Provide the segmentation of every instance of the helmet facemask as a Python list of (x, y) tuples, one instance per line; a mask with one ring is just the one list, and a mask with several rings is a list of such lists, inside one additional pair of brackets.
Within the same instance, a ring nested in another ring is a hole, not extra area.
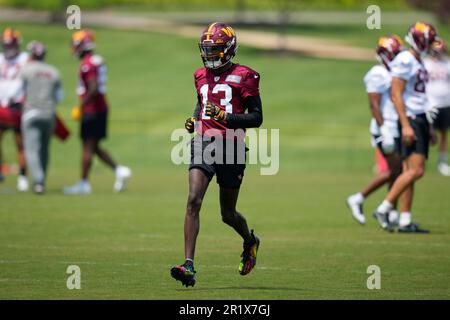
[(12, 59), (16, 57), (19, 53), (19, 48), (17, 44), (13, 43), (9, 44), (3, 43), (3, 52), (6, 59)]
[(231, 62), (234, 55), (227, 51), (232, 47), (235, 43), (234, 37), (233, 40), (228, 42), (227, 44), (219, 43), (221, 44), (215, 44), (211, 41), (205, 40), (199, 43), (199, 48), (203, 62), (205, 67), (211, 69), (217, 69), (222, 67)]

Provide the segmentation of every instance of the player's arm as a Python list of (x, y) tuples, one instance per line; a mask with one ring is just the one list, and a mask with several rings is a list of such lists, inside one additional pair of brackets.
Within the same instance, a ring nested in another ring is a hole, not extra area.
[(408, 119), (406, 115), (406, 107), (404, 103), (403, 97), (403, 93), (405, 90), (406, 84), (406, 80), (398, 77), (393, 77), (392, 79), (391, 96), (401, 124), (402, 128), (402, 139), (408, 146), (414, 141), (415, 137), (414, 131), (411, 127)]
[(198, 121), (200, 117), (201, 106), (201, 102), (199, 94), (197, 97), (197, 102), (196, 106), (194, 110), (193, 116), (186, 119), (185, 123), (185, 127), (186, 129), (189, 133), (193, 133), (194, 131), (195, 125), (195, 121)]
[(99, 92), (99, 86), (96, 77), (92, 77), (87, 80), (87, 92), (81, 103), (81, 107), (82, 107), (90, 103), (95, 97)]
[(380, 106), (382, 94), (375, 92), (369, 92), (368, 95), (369, 100), (369, 104), (372, 114), (373, 118), (375, 119), (378, 126), (380, 127), (383, 125), (384, 121), (381, 112), (381, 108)]
[(229, 128), (255, 128), (260, 127), (263, 121), (262, 104), (260, 96), (250, 96), (244, 99), (244, 105), (247, 107), (248, 113), (242, 114), (235, 114), (227, 113), (224, 120), (226, 120)]
[(249, 96), (244, 99), (244, 105), (247, 107), (248, 113), (242, 114), (236, 114), (226, 113), (223, 109), (209, 102), (207, 104), (205, 107), (205, 115), (212, 117), (217, 121), (227, 121), (227, 128), (248, 128), (259, 127), (262, 123), (263, 119), (262, 110), (262, 104), (260, 96)]

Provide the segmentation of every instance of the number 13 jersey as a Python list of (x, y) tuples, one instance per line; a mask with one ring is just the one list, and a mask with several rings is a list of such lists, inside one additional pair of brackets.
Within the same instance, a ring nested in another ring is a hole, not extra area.
[(241, 114), (245, 113), (246, 109), (243, 101), (250, 96), (260, 96), (259, 87), (260, 75), (255, 71), (248, 67), (234, 63), (229, 69), (219, 75), (215, 75), (211, 70), (204, 67), (200, 68), (194, 73), (195, 85), (198, 95), (201, 101), (201, 106), (199, 120), (198, 133), (203, 135), (208, 130), (212, 129), (219, 130), (222, 135), (225, 135), (227, 127), (227, 122), (223, 121), (219, 122), (205, 115), (205, 106), (208, 101), (214, 104), (224, 110), (228, 113)]
[(392, 77), (397, 77), (406, 81), (405, 90), (403, 94), (403, 99), (406, 106), (406, 116), (412, 116), (422, 114), (426, 112), (428, 103), (426, 92), (426, 83), (428, 80), (428, 74), (423, 62), (416, 59), (416, 58), (409, 50), (405, 50), (397, 55), (390, 65)]

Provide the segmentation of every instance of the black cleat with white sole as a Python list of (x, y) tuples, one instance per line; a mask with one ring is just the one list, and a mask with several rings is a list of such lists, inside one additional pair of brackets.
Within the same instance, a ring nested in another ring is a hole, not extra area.
[(409, 224), (405, 226), (399, 226), (398, 228), (398, 232), (403, 233), (430, 233), (430, 231), (425, 229), (421, 229), (418, 224), (412, 222), (412, 223)]
[(373, 217), (376, 219), (379, 224), (381, 228), (387, 231), (392, 232), (394, 231), (393, 225), (390, 222), (388, 218), (388, 214), (384, 214), (377, 211), (374, 211), (373, 213)]

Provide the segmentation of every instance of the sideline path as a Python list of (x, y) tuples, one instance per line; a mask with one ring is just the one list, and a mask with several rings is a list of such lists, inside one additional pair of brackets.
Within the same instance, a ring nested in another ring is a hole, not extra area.
[[(265, 50), (284, 50), (312, 57), (364, 61), (372, 61), (374, 58), (373, 50), (340, 43), (339, 41), (322, 38), (297, 35), (282, 35), (272, 32), (241, 30), (237, 33), (239, 43), (245, 45)], [(169, 34), (198, 39), (203, 27), (198, 26), (191, 24), (179, 24), (169, 20), (157, 19), (141, 15), (123, 14), (114, 11), (105, 10), (101, 11), (82, 11), (82, 26), (93, 27), (105, 27), (126, 30), (137, 30)], [(50, 21), (50, 13), (46, 12), (37, 12), (25, 10), (10, 9), (0, 8), (0, 21), (13, 21), (43, 23)]]

